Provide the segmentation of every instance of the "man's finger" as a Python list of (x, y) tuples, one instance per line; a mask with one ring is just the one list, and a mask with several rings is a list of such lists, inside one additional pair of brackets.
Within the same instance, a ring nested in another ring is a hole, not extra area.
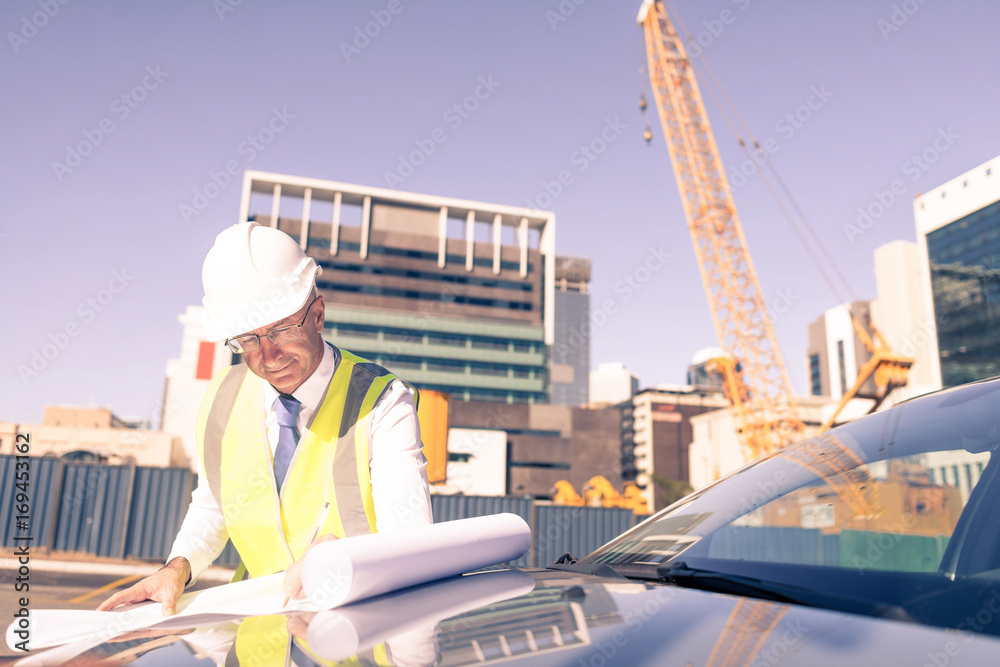
[(131, 589), (126, 589), (128, 590), (118, 592), (107, 599), (96, 609), (99, 611), (107, 611), (116, 607), (123, 603), (123, 598), (125, 598), (131, 593)]

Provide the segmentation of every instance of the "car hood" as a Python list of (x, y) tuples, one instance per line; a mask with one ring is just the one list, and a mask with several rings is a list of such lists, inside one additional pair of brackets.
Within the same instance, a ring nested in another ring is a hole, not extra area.
[(664, 664), (769, 665), (820, 665), (862, 660), (865, 664), (945, 664), (960, 654), (962, 662), (984, 664), (997, 658), (1000, 639), (913, 624), (633, 580), (552, 570), (531, 569), (483, 572), (438, 582), (317, 614), (309, 624), (309, 643), (320, 656), (338, 660), (385, 641), (397, 664), (461, 665), (494, 662), (546, 665)]
[[(866, 664), (992, 664), (1000, 653), (1000, 639), (958, 631), (623, 578), (545, 569), (512, 569), (481, 572), (443, 580), (316, 613), (288, 617), (288, 629), (302, 637), (301, 645), (317, 659), (337, 661), (384, 651), (393, 665), (462, 665), (492, 663), (547, 666), (558, 665), (728, 665), (732, 666)], [(110, 642), (81, 657), (122, 664), (143, 655), (144, 664), (210, 664), (206, 656), (221, 662), (231, 646), (237, 624), (230, 622), (154, 639)], [(996, 611), (983, 607), (990, 614), (1000, 612), (1000, 593)]]

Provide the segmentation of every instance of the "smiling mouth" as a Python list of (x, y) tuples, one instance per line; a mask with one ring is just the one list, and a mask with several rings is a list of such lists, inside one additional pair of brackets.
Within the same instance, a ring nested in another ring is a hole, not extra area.
[(293, 364), (290, 360), (286, 365), (280, 368), (273, 370), (268, 370), (267, 372), (272, 375), (279, 374), (286, 370)]

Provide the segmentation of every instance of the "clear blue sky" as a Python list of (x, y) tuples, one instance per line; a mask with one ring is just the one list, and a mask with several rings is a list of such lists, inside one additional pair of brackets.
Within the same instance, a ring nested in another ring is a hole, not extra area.
[[(649, 96), (635, 2), (505, 1), (238, 2), (74, 2), (11, 0), (0, 5), (3, 157), (0, 167), (6, 211), (0, 222), (0, 306), (3, 311), (0, 420), (40, 421), (44, 403), (105, 404), (123, 416), (156, 416), (167, 360), (180, 354), (180, 312), (201, 300), (200, 265), (218, 230), (237, 221), (239, 182), (230, 184), (188, 221), (181, 212), (230, 160), (248, 168), (378, 186), (417, 142), (443, 127), (445, 140), (397, 189), (516, 205), (533, 200), (565, 169), (573, 179), (549, 206), (557, 215), (559, 253), (593, 258), (593, 309), (611, 298), (616, 310), (593, 334), (592, 362), (621, 360), (648, 384), (682, 381), (692, 353), (716, 341), (662, 134), (652, 115), (654, 141), (646, 146), (637, 101), (641, 90)], [(676, 13), (706, 44), (702, 52), (759, 139), (774, 138), (773, 161), (861, 299), (874, 297), (872, 251), (890, 240), (915, 238), (911, 198), (1000, 153), (1000, 75), (994, 52), (1000, 5), (986, 0), (791, 2), (677, 0)], [(767, 302), (791, 302), (774, 324), (796, 390), (804, 393), (806, 326), (836, 302), (757, 176), (749, 178), (734, 194)], [(906, 190), (863, 235), (849, 240), (844, 227), (897, 179)], [(652, 248), (671, 255), (628, 300), (615, 285), (646, 262)], [(709, 109), (727, 172), (745, 159), (712, 103)], [(478, 108), (459, 121), (448, 110), (475, 92), (482, 79), (493, 83)], [(924, 170), (906, 164), (950, 130), (952, 141)], [(243, 143), (270, 123), (277, 110), (284, 128), (260, 151)], [(615, 128), (603, 154), (582, 160), (577, 151), (607, 128)], [(786, 119), (819, 90), (808, 119), (793, 126)], [(379, 18), (384, 23), (367, 43), (354, 37)], [(39, 371), (23, 379), (34, 358)]]

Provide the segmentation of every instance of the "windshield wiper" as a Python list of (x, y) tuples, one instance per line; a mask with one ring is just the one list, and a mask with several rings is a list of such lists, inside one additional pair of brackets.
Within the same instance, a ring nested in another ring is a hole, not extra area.
[(902, 607), (863, 599), (849, 597), (751, 577), (723, 572), (689, 567), (682, 561), (672, 561), (663, 565), (613, 565), (615, 571), (629, 578), (659, 581), (683, 587), (715, 592), (738, 595), (832, 610), (909, 622), (917, 622)]

